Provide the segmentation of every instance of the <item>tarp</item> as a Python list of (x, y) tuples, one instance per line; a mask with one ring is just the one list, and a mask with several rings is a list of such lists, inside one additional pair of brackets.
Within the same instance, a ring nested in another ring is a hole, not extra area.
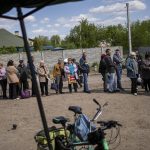
[(82, 1), (80, 0), (0, 0), (0, 15), (1, 15), (8, 12), (9, 11), (14, 7), (18, 7), (29, 8), (37, 8), (45, 4), (48, 5), (52, 5), (61, 3), (77, 1)]

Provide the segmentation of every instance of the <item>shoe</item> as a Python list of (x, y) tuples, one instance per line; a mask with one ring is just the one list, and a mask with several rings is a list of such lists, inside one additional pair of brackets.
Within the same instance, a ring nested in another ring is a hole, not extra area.
[(89, 93), (90, 95), (91, 91), (84, 91), (85, 93)]
[(116, 89), (116, 90), (113, 91), (115, 92), (120, 92), (120, 89)]
[(134, 93), (135, 96), (137, 96), (137, 93)]

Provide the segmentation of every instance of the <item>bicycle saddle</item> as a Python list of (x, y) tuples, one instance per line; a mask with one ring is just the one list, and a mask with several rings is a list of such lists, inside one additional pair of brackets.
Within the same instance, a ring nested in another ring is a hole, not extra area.
[(69, 106), (68, 110), (72, 111), (76, 114), (82, 114), (82, 108), (78, 106)]
[(52, 120), (54, 124), (60, 124), (65, 125), (67, 121), (68, 123), (69, 121), (69, 119), (64, 117), (65, 116), (59, 116), (54, 118), (52, 119), (54, 120)]

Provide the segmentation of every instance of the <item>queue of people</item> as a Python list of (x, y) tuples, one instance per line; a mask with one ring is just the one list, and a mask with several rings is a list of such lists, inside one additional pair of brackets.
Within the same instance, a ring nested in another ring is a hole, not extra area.
[[(53, 77), (53, 85), (55, 90), (57, 94), (64, 94), (63, 89), (63, 81), (68, 81), (68, 90), (71, 94), (74, 90), (74, 92), (78, 92), (78, 87), (83, 88), (83, 93), (91, 93), (88, 83), (88, 77), (90, 69), (89, 65), (87, 61), (87, 56), (86, 52), (83, 52), (82, 56), (78, 62), (76, 62), (75, 58), (69, 58), (64, 61), (63, 59), (59, 58), (57, 63), (54, 65), (52, 73)], [(19, 60), (19, 64), (17, 67), (14, 63), (13, 60), (9, 60), (6, 69), (1, 62), (0, 65), (0, 83), (3, 95), (3, 99), (19, 99), (24, 91), (29, 90), (29, 80), (31, 84), (31, 91), (30, 95), (35, 97), (35, 90), (28, 62), (26, 66), (23, 60)], [(123, 60), (120, 53), (120, 49), (116, 49), (112, 57), (111, 53), (111, 49), (106, 49), (105, 54), (102, 53), (99, 66), (99, 73), (101, 73), (103, 82), (103, 86), (104, 92), (113, 93), (123, 91), (125, 90), (122, 86), (122, 66)], [(140, 78), (142, 78), (142, 87), (144, 87), (146, 92), (150, 92), (150, 54), (146, 53), (144, 61), (136, 52), (132, 52), (126, 60), (127, 77), (131, 79), (131, 92), (134, 96), (138, 94), (138, 83)], [(39, 85), (41, 92), (41, 96), (49, 96), (48, 87), (50, 79), (49, 74), (50, 76), (49, 70), (43, 60), (40, 61), (37, 69), (34, 64), (34, 57), (32, 57), (33, 67), (33, 73), (38, 77)], [(7, 94), (7, 84), (9, 89)]]
[[(99, 66), (99, 73), (101, 73), (103, 82), (103, 86), (104, 92), (107, 92), (112, 93), (117, 92), (124, 91), (124, 89), (121, 82), (122, 80), (122, 66), (123, 60), (121, 57), (120, 50), (118, 49), (117, 48), (112, 58), (111, 55), (111, 51), (110, 49), (106, 49), (106, 54), (102, 54)], [(137, 96), (138, 92), (138, 84), (145, 88), (145, 92), (149, 92), (150, 90), (150, 54), (146, 53), (145, 55), (145, 59), (143, 60), (141, 56), (137, 53), (133, 52), (132, 51), (126, 61), (127, 77), (130, 78), (131, 82), (131, 93), (136, 96)]]

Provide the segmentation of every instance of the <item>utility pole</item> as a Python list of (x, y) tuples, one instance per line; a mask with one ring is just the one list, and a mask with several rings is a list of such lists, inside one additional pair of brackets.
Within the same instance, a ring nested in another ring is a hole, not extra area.
[(131, 35), (130, 20), (129, 11), (129, 3), (126, 3), (127, 11), (127, 19), (128, 33), (128, 37), (129, 51), (129, 55), (132, 51), (132, 48)]
[(82, 23), (80, 21), (80, 47), (82, 51), (83, 54), (82, 43), (82, 34), (81, 36), (82, 30)]

